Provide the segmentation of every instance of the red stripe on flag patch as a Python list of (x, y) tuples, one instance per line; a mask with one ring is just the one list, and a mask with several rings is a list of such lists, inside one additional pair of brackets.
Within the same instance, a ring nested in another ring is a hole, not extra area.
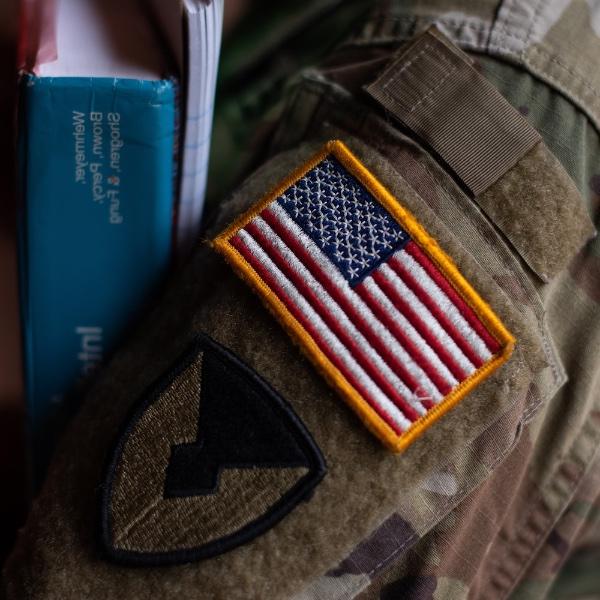
[(465, 302), (427, 257), (421, 249), (414, 243), (407, 244), (407, 252), (412, 255), (442, 289), (465, 317), (469, 323), (477, 333), (485, 342), (491, 352), (497, 352), (499, 349), (499, 344), (484, 327), (480, 320), (474, 312)]
[(401, 263), (398, 257), (394, 257), (390, 262), (390, 266), (406, 283), (406, 284), (443, 330), (448, 334), (468, 360), (476, 367), (480, 367), (484, 361), (477, 353), (473, 347), (459, 330), (455, 323), (458, 319), (454, 318), (454, 322), (446, 312), (444, 307), (437, 304), (433, 298), (412, 273), (407, 270), (406, 266)]

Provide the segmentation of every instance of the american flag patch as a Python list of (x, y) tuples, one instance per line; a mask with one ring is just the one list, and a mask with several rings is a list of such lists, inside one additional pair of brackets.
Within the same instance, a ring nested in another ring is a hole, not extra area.
[(368, 426), (391, 450), (400, 451), (510, 357), (515, 339), (455, 267), (451, 260), (402, 204), (389, 193), (343, 143), (334, 140), (217, 237), (212, 244), (255, 289), (321, 372)]

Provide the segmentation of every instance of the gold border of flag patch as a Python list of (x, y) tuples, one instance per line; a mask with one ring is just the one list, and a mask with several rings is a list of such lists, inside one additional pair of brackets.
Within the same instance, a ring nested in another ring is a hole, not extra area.
[[(254, 290), (329, 383), (356, 413), (366, 426), (386, 447), (394, 452), (401, 452), (443, 415), (460, 402), (464, 397), (508, 360), (514, 348), (515, 339), (488, 305), (461, 274), (451, 258), (447, 255), (417, 220), (377, 179), (340, 140), (332, 140), (307, 161), (294, 171), (246, 212), (238, 218), (211, 242), (212, 246)], [(233, 236), (300, 179), (328, 156), (333, 156), (392, 216), (436, 266), (458, 294), (475, 313), (500, 346), (500, 350), (475, 371), (460, 383), (438, 404), (432, 407), (406, 430), (399, 434), (386, 422), (322, 351), (313, 338), (242, 255), (230, 242)]]

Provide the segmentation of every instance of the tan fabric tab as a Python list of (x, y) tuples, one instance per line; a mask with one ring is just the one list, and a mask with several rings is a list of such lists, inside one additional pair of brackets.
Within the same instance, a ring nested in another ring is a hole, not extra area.
[(540, 140), (540, 136), (526, 121), (472, 65), (472, 60), (433, 27), (420, 36), (372, 83), (364, 89), (398, 120), (408, 127), (436, 152), (475, 195), (482, 193), (494, 183)]

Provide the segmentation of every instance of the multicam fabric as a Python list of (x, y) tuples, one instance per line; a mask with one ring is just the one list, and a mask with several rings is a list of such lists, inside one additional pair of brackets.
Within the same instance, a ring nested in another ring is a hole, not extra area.
[[(414, 491), (412, 512), (391, 514), (354, 552), (298, 596), (305, 598), (349, 598), (362, 593), (367, 598), (541, 598), (599, 597), (600, 591), (600, 501), (597, 450), (599, 440), (598, 355), (592, 349), (600, 344), (600, 242), (598, 238), (569, 260), (568, 268), (546, 286), (516, 270), (503, 268), (509, 257), (479, 256), (506, 293), (538, 322), (549, 367), (524, 398), (455, 459), (424, 477), (420, 489)], [(578, 186), (585, 209), (600, 227), (600, 144), (599, 125), (600, 71), (597, 67), (600, 43), (599, 10), (592, 0), (437, 0), (407, 1), (383, 0), (348, 48), (348, 57), (333, 66), (352, 60), (375, 71), (382, 48), (391, 50), (434, 22), (466, 51), (476, 51), (476, 67), (535, 128)], [(280, 96), (283, 80), (312, 57), (319, 57), (372, 3), (344, 2), (345, 14), (322, 20), (323, 28), (310, 28), (311, 38), (281, 46), (272, 45), (263, 54), (277, 56), (254, 80), (247, 75), (246, 56), (253, 30), (249, 24), (243, 37), (232, 41), (228, 72), (224, 72), (215, 131), (221, 142), (213, 145), (212, 207), (222, 197), (224, 180), (231, 186), (233, 157), (245, 157), (244, 165), (260, 163), (265, 158), (266, 142), (280, 113), (265, 112)], [(291, 146), (307, 133), (310, 124), (336, 114), (343, 125), (362, 122), (362, 137), (373, 140), (371, 111), (341, 101), (358, 92), (350, 80), (335, 90), (319, 88), (308, 75), (301, 91), (289, 97), (282, 126), (275, 133), (271, 151)], [(376, 139), (372, 143), (388, 151), (396, 166), (436, 211), (459, 223), (470, 209), (433, 166), (425, 167), (415, 160), (416, 149)], [(422, 515), (438, 514), (439, 526), (428, 535)], [(465, 227), (463, 241), (479, 247), (481, 234)], [(275, 27), (285, 40), (292, 16), (281, 16)], [(502, 587), (486, 592), (485, 584), (493, 569)], [(464, 481), (469, 475), (481, 484), (473, 494), (465, 492)], [(264, 10), (255, 21), (255, 31), (265, 31)], [(515, 427), (520, 433), (519, 443), (514, 444)]]
[[(597, 237), (570, 259), (568, 267), (544, 286), (530, 276), (494, 274), (510, 298), (537, 311), (548, 344), (556, 344), (558, 356), (551, 364), (556, 385), (533, 384), (523, 405), (506, 414), (456, 461), (425, 477), (414, 499), (422, 511), (439, 513), (436, 527), (422, 527), (423, 520), (401, 511), (392, 515), (336, 567), (306, 588), (297, 598), (529, 598), (599, 597), (600, 589), (597, 562), (600, 551), (600, 484), (598, 480), (600, 432), (600, 399), (598, 391), (598, 346), (600, 342), (600, 243)], [(511, 2), (459, 2), (433, 0), (424, 2), (385, 2), (357, 39), (340, 52), (358, 65), (361, 59), (376, 62), (384, 47), (392, 50), (419, 30), (435, 23), (465, 49), (484, 52), (476, 57), (478, 68), (525, 117), (538, 130), (579, 187), (583, 204), (598, 228), (600, 221), (600, 149), (596, 101), (600, 86), (597, 80), (598, 9), (592, 2)], [(328, 121), (329, 136), (336, 125), (347, 130), (363, 119), (360, 135), (381, 149), (387, 144), (377, 137), (364, 107), (349, 103), (349, 94), (338, 91), (334, 106), (339, 114), (346, 102), (348, 118), (335, 117), (322, 96), (337, 93), (325, 87), (321, 75), (308, 74), (293, 104), (315, 107), (304, 115), (305, 132), (319, 122)], [(415, 150), (390, 147), (389, 153), (397, 167), (437, 209), (447, 210), (449, 188), (414, 162)], [(348, 64), (342, 80), (341, 58), (331, 60), (330, 78), (354, 92), (357, 88)], [(471, 493), (460, 498), (464, 477), (483, 469), (482, 483)], [(503, 446), (502, 438), (518, 421), (519, 442)], [(570, 381), (561, 387), (561, 369), (565, 368)], [(493, 56), (510, 59), (516, 66), (496, 60)], [(281, 133), (283, 147), (292, 140)], [(487, 268), (492, 268), (488, 258), (481, 257)], [(532, 290), (527, 280), (532, 280), (537, 290)], [(501, 33), (507, 45), (499, 43)]]
[(546, 83), (568, 96), (578, 107), (586, 112), (596, 127), (600, 125), (600, 72), (597, 68), (597, 58), (600, 52), (600, 28), (598, 18), (598, 4), (593, 0), (460, 0), (426, 0), (422, 2), (406, 2), (385, 0), (380, 3), (379, 12), (366, 25), (357, 41), (367, 43), (392, 43), (411, 38), (415, 33), (433, 23), (464, 49), (492, 55), (526, 68)]

